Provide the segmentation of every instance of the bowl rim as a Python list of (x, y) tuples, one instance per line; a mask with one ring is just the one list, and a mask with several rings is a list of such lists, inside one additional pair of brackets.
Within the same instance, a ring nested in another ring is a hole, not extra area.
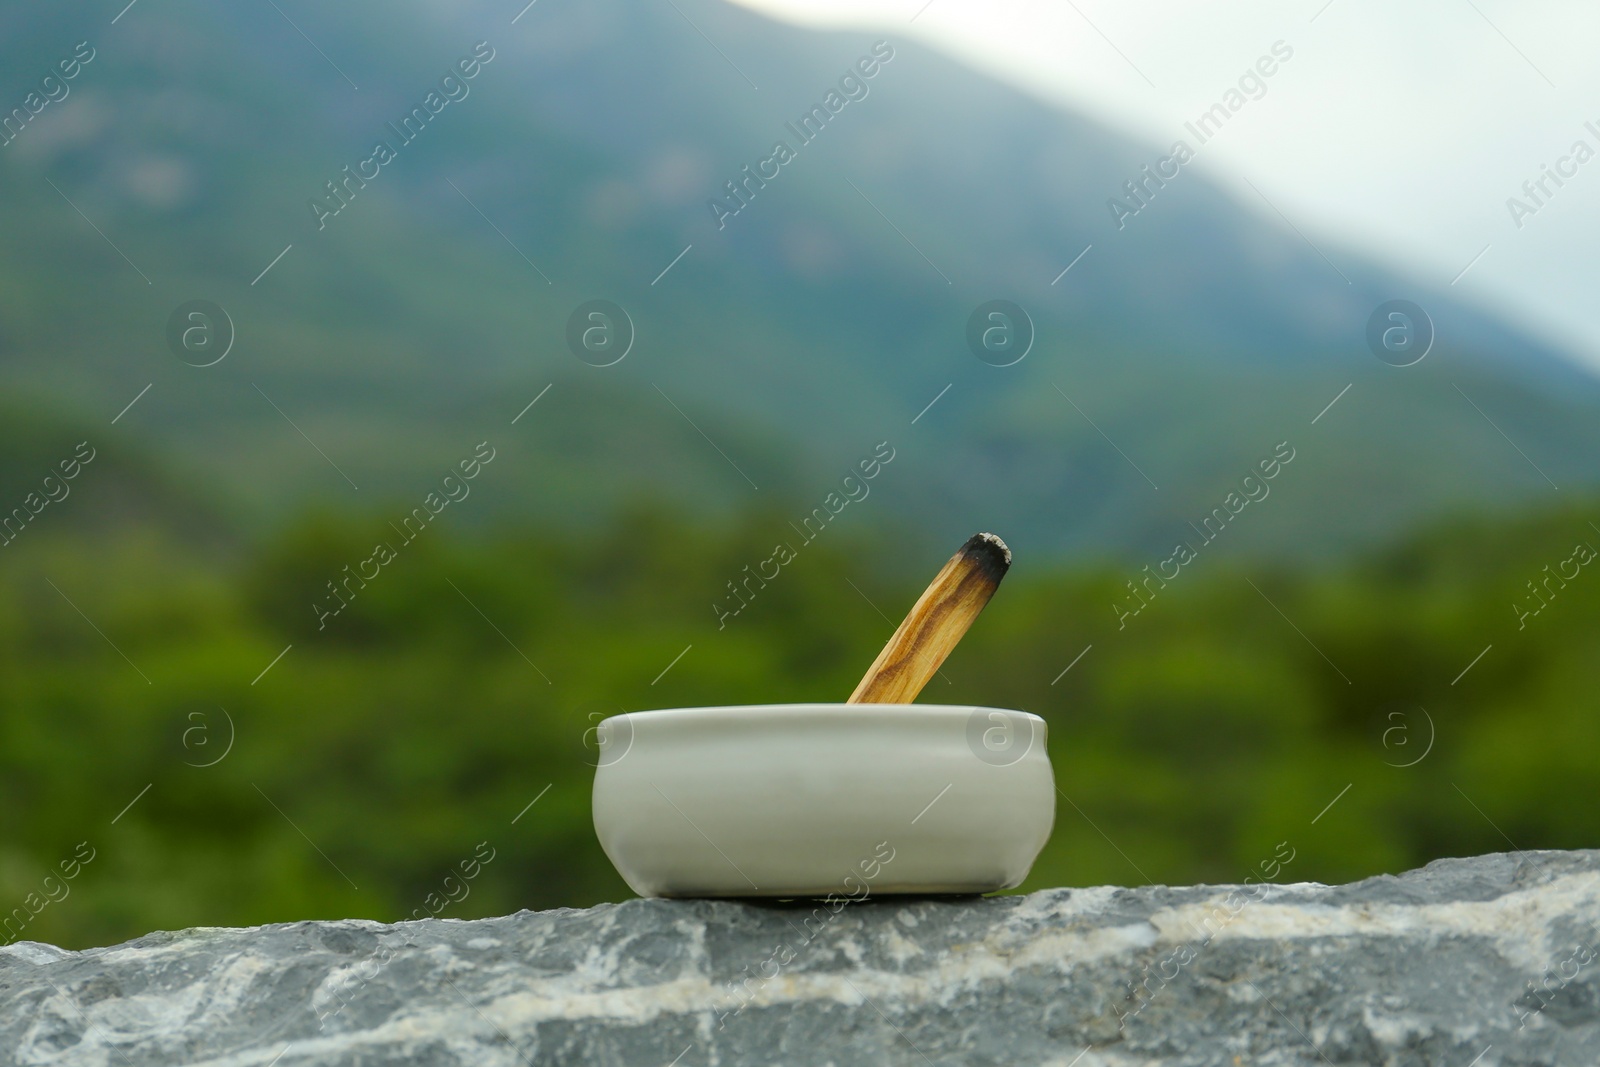
[(619, 719), (659, 719), (664, 722), (677, 719), (720, 718), (754, 721), (791, 721), (795, 718), (836, 718), (859, 721), (896, 720), (935, 720), (962, 717), (970, 718), (974, 713), (989, 711), (1021, 716), (1047, 726), (1042, 716), (1025, 710), (977, 704), (911, 704), (847, 703), (842, 702), (801, 702), (653, 709), (618, 713), (600, 721), (607, 722)]
[(773, 728), (792, 729), (802, 726), (831, 729), (889, 725), (910, 726), (950, 726), (954, 720), (970, 720), (984, 712), (995, 712), (1024, 720), (1036, 737), (1047, 737), (1051, 724), (1039, 715), (1012, 707), (992, 707), (986, 704), (857, 704), (809, 702), (790, 704), (725, 704), (706, 707), (668, 707), (609, 715), (593, 727), (624, 724), (631, 735), (640, 729), (685, 727), (694, 723), (720, 723), (741, 729)]

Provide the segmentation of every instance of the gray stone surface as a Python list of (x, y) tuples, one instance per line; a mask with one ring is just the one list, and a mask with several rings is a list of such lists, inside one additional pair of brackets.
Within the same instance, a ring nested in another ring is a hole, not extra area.
[(887, 899), (828, 906), (645, 900), (476, 921), (322, 922), (153, 934), (120, 946), (76, 952), (25, 942), (0, 949), (0, 1063), (114, 1065), (604, 1065), (1073, 1065), (1191, 1064), (1596, 1065), (1600, 1048), (1600, 851), (1527, 853), (1440, 861), (1412, 873), (1340, 886), (1069, 888), (995, 899)]

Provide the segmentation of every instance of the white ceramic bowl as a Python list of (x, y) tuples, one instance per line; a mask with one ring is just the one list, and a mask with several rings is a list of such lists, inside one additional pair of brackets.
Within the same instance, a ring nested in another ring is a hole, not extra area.
[(971, 706), (793, 704), (663, 710), (615, 715), (598, 726), (600, 754), (593, 790), (593, 819), (601, 845), (631, 889), (645, 897), (859, 896), (889, 893), (979, 893), (1013, 887), (1022, 882), (1054, 826), (1054, 785), (1043, 719), (1025, 712)]

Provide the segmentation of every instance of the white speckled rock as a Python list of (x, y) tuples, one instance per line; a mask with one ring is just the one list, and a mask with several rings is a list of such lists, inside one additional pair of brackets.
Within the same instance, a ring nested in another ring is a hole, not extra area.
[(1032, 1065), (1181, 1064), (1592, 1065), (1600, 1061), (1600, 851), (1526, 853), (1437, 862), (1419, 871), (1342, 886), (1060, 889), (1012, 898), (868, 901), (840, 907), (654, 900), (475, 921), (327, 922), (154, 934), (118, 947), (72, 952), (26, 942), (0, 949), (0, 1063), (35, 1065), (507, 1065)]

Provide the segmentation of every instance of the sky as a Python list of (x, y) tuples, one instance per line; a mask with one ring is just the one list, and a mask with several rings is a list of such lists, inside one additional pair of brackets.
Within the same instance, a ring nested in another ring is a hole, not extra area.
[[(925, 44), (1046, 100), (1166, 148), (1180, 136), (1195, 146), (1185, 129), (1279, 41), (1293, 54), (1196, 158), (1196, 165), (1267, 215), (1279, 210), (1332, 260), (1356, 253), (1380, 259), (1428, 286), (1444, 287), (1563, 346), (1583, 365), (1600, 371), (1600, 66), (1593, 63), (1593, 42), (1600, 39), (1600, 4), (1563, 0), (1516, 4), (1508, 0), (1296, 0), (1290, 3), (1255, 0), (1143, 0), (1138, 5), (1090, 0), (737, 0), (745, 6), (791, 23), (822, 29), (863, 29)], [(1581, 139), (1596, 156), (1580, 164), (1573, 151)], [(1522, 186), (1544, 178), (1535, 200)], [(1566, 171), (1559, 186), (1546, 168)], [(1526, 205), (1513, 218), (1511, 197)]]

